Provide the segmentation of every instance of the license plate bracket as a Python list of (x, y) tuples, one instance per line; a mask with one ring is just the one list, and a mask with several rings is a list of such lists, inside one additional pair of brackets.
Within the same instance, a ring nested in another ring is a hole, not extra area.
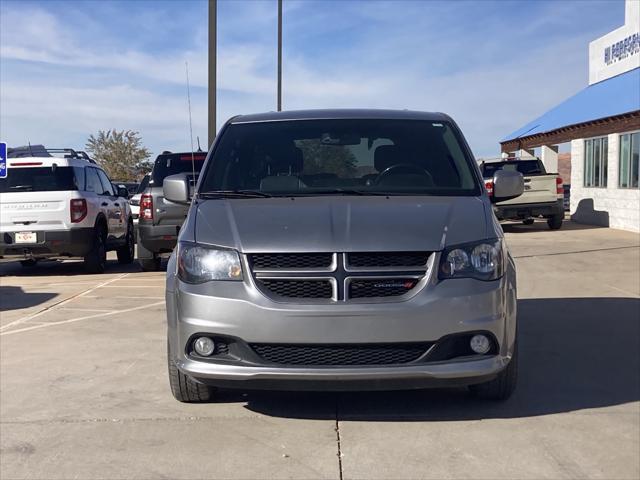
[(37, 243), (37, 236), (36, 232), (15, 232), (14, 242), (17, 244), (28, 244)]

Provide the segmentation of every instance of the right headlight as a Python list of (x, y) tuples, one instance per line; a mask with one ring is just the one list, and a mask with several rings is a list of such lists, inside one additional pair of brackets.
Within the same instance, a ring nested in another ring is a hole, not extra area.
[(224, 280), (239, 281), (243, 279), (242, 268), (238, 252), (234, 250), (222, 249), (195, 244), (187, 242), (179, 242), (177, 254), (177, 270), (178, 276), (182, 281), (194, 284), (201, 283), (213, 280)]
[(487, 281), (498, 279), (503, 276), (505, 261), (504, 257), (505, 255), (502, 239), (494, 239), (452, 246), (447, 248), (442, 252), (439, 269), (439, 279), (460, 278), (474, 278)]

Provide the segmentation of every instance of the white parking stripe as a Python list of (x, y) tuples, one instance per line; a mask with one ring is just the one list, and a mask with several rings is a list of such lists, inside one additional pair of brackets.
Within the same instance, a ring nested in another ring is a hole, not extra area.
[(59, 302), (52, 304), (33, 314), (16, 320), (0, 327), (0, 332), (1, 332), (13, 326), (21, 324), (38, 317), (43, 314), (56, 308), (66, 304), (77, 298), (81, 297), (98, 289), (123, 278), (130, 274), (124, 273), (115, 278), (113, 278), (96, 286), (79, 293)]
[(97, 314), (84, 316), (56, 322), (42, 323), (23, 328), (0, 333), (0, 336), (13, 335), (11, 334), (21, 333), (33, 330), (61, 325), (71, 323), (102, 317), (115, 315), (145, 309), (164, 304), (164, 301), (162, 301), (153, 303), (130, 308), (128, 309), (117, 310), (108, 312), (102, 312)]

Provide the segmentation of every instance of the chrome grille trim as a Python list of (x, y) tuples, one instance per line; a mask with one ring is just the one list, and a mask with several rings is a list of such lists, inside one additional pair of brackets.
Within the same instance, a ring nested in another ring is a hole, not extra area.
[[(425, 265), (419, 267), (415, 266), (390, 266), (370, 268), (366, 267), (348, 268), (347, 264), (349, 253), (333, 253), (331, 268), (318, 269), (310, 268), (290, 269), (253, 269), (252, 255), (270, 255), (268, 254), (246, 254), (244, 261), (251, 273), (251, 279), (258, 290), (268, 298), (276, 302), (293, 303), (313, 303), (317, 304), (338, 303), (384, 303), (404, 301), (414, 296), (428, 283), (434, 264), (434, 260), (437, 255), (433, 252), (419, 252), (425, 255), (427, 260)], [(262, 282), (269, 280), (292, 281), (321, 281), (330, 282), (332, 287), (332, 298), (285, 297), (280, 296), (269, 290)], [(405, 293), (394, 295), (366, 296), (350, 297), (350, 283), (357, 280), (378, 280), (382, 282), (409, 278), (416, 281), (415, 285)], [(379, 252), (382, 256), (387, 252)], [(392, 254), (397, 252), (388, 252)]]

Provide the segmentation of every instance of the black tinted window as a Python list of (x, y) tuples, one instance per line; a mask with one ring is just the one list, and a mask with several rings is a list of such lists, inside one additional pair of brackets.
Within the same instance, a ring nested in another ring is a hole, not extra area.
[(191, 153), (184, 153), (180, 154), (166, 154), (158, 156), (155, 162), (152, 174), (152, 179), (155, 186), (162, 186), (164, 179), (168, 176), (180, 173), (185, 173), (192, 172), (194, 165), (196, 174), (198, 174), (202, 168), (207, 154), (201, 153), (196, 153), (193, 155), (194, 161), (192, 166), (192, 157)]
[(82, 184), (76, 181), (75, 171), (73, 167), (54, 167), (17, 168), (13, 167), (8, 169), (8, 173), (7, 178), (0, 178), (0, 192), (35, 191), (62, 191), (77, 190), (82, 188)]
[(142, 180), (140, 184), (139, 184), (135, 193), (136, 194), (141, 194), (148, 187), (150, 179), (150, 175), (145, 175)]
[(539, 160), (514, 160), (507, 162), (486, 163), (482, 166), (483, 178), (492, 178), (497, 170), (510, 170), (517, 171), (525, 175), (533, 175), (546, 173), (545, 172)]
[(314, 194), (333, 193), (337, 190), (356, 190), (360, 192), (409, 194), (478, 195), (479, 191), (470, 160), (465, 154), (456, 130), (446, 122), (369, 119), (365, 120), (313, 120), (235, 124), (226, 128), (205, 174), (200, 191), (241, 190), (256, 190), (273, 194)]
[(97, 170), (98, 175), (100, 179), (102, 186), (102, 194), (112, 196), (116, 195), (112, 184), (106, 175), (102, 170)]
[(97, 173), (97, 169), (93, 168), (85, 168), (86, 180), (86, 191), (91, 192), (98, 194), (103, 194), (103, 188)]

